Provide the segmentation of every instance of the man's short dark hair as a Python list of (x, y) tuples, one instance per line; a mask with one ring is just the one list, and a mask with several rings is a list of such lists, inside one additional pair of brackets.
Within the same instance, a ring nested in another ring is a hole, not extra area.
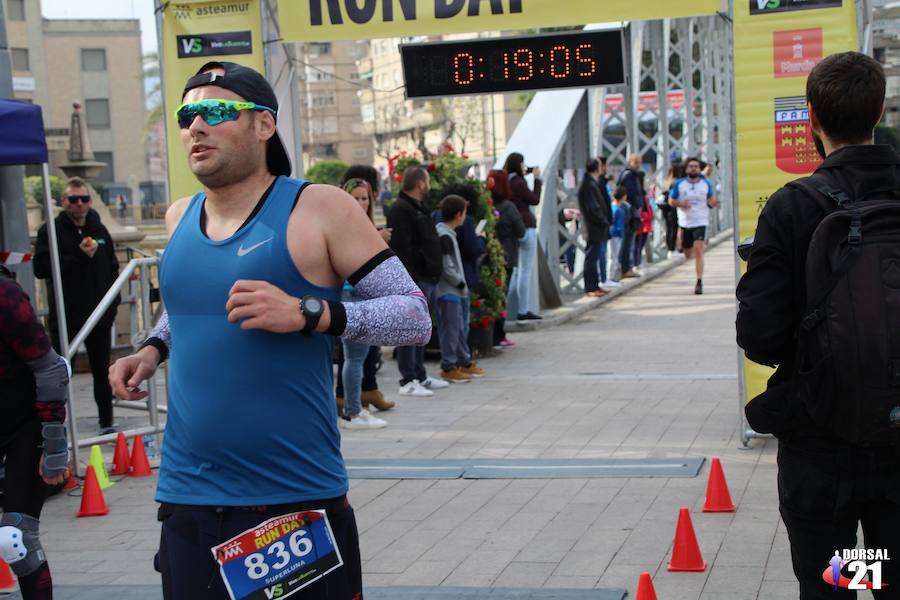
[(427, 172), (423, 167), (413, 165), (409, 167), (404, 171), (402, 185), (402, 191), (407, 192), (412, 191), (421, 182), (427, 180), (428, 176)]
[(441, 217), (443, 222), (449, 222), (456, 218), (457, 215), (465, 210), (467, 206), (466, 200), (460, 196), (451, 194), (443, 198), (439, 204), (439, 208), (441, 212)]
[(586, 165), (585, 167), (587, 172), (592, 173), (598, 171), (600, 168), (600, 160), (597, 158), (591, 158), (586, 161)]
[(443, 192), (445, 195), (456, 195), (465, 199), (467, 203), (467, 210), (472, 213), (478, 204), (479, 204), (480, 196), (479, 192), (472, 185), (461, 183), (452, 184), (444, 188)]
[(829, 56), (816, 65), (807, 78), (806, 96), (825, 134), (835, 143), (846, 144), (863, 142), (871, 138), (875, 127), (881, 118), (884, 106), (886, 83), (883, 67), (876, 60), (864, 54), (856, 52), (844, 52)]
[(627, 197), (627, 190), (624, 186), (618, 185), (614, 190), (613, 197), (617, 200), (622, 199)]
[(691, 162), (696, 162), (701, 169), (705, 168), (704, 167), (704, 163), (700, 158), (696, 157), (690, 157), (685, 161), (684, 165), (686, 169)]
[(67, 195), (67, 190), (74, 188), (81, 188), (88, 189), (88, 186), (85, 180), (77, 176), (74, 176), (69, 178), (65, 181), (63, 195)]
[(601, 165), (607, 165), (607, 162), (608, 160), (606, 156), (598, 156), (597, 159), (598, 160), (600, 161)]

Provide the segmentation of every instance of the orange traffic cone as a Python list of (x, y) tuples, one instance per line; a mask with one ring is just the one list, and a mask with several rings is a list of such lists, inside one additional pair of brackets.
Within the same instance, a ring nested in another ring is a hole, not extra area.
[(0, 560), (0, 590), (5, 591), (14, 590), (16, 586), (16, 583), (9, 567), (1, 558)]
[(83, 487), (83, 491), (81, 505), (77, 517), (102, 516), (108, 514), (109, 510), (103, 497), (93, 466), (89, 465), (87, 468)]
[(635, 600), (657, 600), (657, 598), (653, 585), (651, 577), (649, 572), (643, 572), (640, 574), (638, 586), (636, 593)]
[(688, 508), (682, 507), (680, 511), (672, 551), (672, 557), (668, 567), (668, 571), (685, 571), (698, 572), (706, 570), (706, 562), (702, 557), (693, 527)]
[(151, 471), (144, 447), (143, 439), (141, 435), (134, 436), (131, 458), (131, 470), (129, 475), (133, 477), (143, 477), (151, 475)]
[(130, 467), (130, 461), (128, 449), (124, 434), (120, 431), (117, 436), (113, 460), (113, 467), (109, 474), (114, 475), (123, 475), (128, 474)]
[(702, 512), (734, 512), (735, 508), (732, 502), (729, 491), (719, 457), (713, 457), (711, 464), (706, 495), (706, 501)]
[(66, 474), (66, 479), (64, 483), (63, 489), (68, 490), (74, 489), (78, 487), (78, 481), (73, 475), (70, 467), (67, 465)]

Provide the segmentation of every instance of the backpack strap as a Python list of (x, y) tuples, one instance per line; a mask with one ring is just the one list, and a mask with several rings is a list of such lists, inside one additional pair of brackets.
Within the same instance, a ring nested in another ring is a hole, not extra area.
[(814, 174), (814, 175), (796, 180), (788, 183), (786, 187), (790, 187), (801, 191), (815, 200), (827, 215), (836, 210), (847, 208), (853, 201), (848, 195), (839, 188), (833, 186), (826, 182), (820, 177)]

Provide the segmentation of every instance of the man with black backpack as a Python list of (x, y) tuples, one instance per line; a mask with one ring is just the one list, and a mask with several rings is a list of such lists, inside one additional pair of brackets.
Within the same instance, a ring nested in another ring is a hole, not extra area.
[(836, 550), (857, 548), (856, 531), (861, 522), (867, 549), (884, 550), (891, 559), (882, 562), (881, 581), (890, 585), (873, 592), (876, 599), (900, 598), (900, 369), (900, 156), (891, 147), (873, 145), (873, 131), (884, 111), (885, 79), (882, 67), (870, 57), (853, 51), (829, 56), (814, 68), (807, 81), (808, 114), (817, 149), (825, 160), (812, 176), (792, 182), (772, 195), (760, 215), (747, 271), (738, 285), (737, 342), (751, 361), (778, 367), (765, 390), (745, 407), (748, 421), (756, 431), (778, 436), (779, 508), (790, 539), (794, 573), (800, 582), (800, 599), (855, 597), (855, 591), (840, 590), (822, 578)]

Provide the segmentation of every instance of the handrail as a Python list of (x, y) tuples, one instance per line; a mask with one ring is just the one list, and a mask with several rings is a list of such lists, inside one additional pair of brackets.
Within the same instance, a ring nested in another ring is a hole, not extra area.
[[(66, 344), (61, 340), (62, 350), (66, 358), (72, 361), (78, 349), (95, 328), (108, 310), (114, 305), (123, 289), (131, 280), (135, 271), (140, 270), (142, 314), (144, 328), (149, 327), (151, 316), (149, 304), (149, 281), (146, 270), (159, 263), (159, 259), (154, 257), (131, 259), (121, 272), (70, 343)], [(72, 462), (72, 471), (75, 476), (80, 476), (79, 455), (78, 449), (94, 443), (110, 441), (115, 437), (111, 435), (96, 436), (79, 440), (76, 418), (74, 391), (70, 381), (69, 388), (68, 423), (71, 436)], [(160, 433), (162, 430), (159, 425), (155, 380), (153, 375), (149, 381), (149, 391), (146, 403), (150, 416), (150, 425), (126, 432), (127, 437), (136, 433)], [(61, 337), (66, 333), (62, 328)], [(58, 313), (65, 314), (62, 308)], [(58, 295), (62, 289), (56, 289)], [(54, 227), (47, 230), (54, 231)], [(65, 306), (60, 302), (59, 306)]]
[(115, 281), (88, 318), (85, 323), (70, 343), (66, 357), (69, 361), (74, 357), (79, 346), (83, 343), (115, 301), (125, 285), (130, 281), (132, 275), (137, 268), (145, 266), (149, 267), (158, 264), (158, 259), (154, 257), (148, 258), (132, 259), (120, 273)]

